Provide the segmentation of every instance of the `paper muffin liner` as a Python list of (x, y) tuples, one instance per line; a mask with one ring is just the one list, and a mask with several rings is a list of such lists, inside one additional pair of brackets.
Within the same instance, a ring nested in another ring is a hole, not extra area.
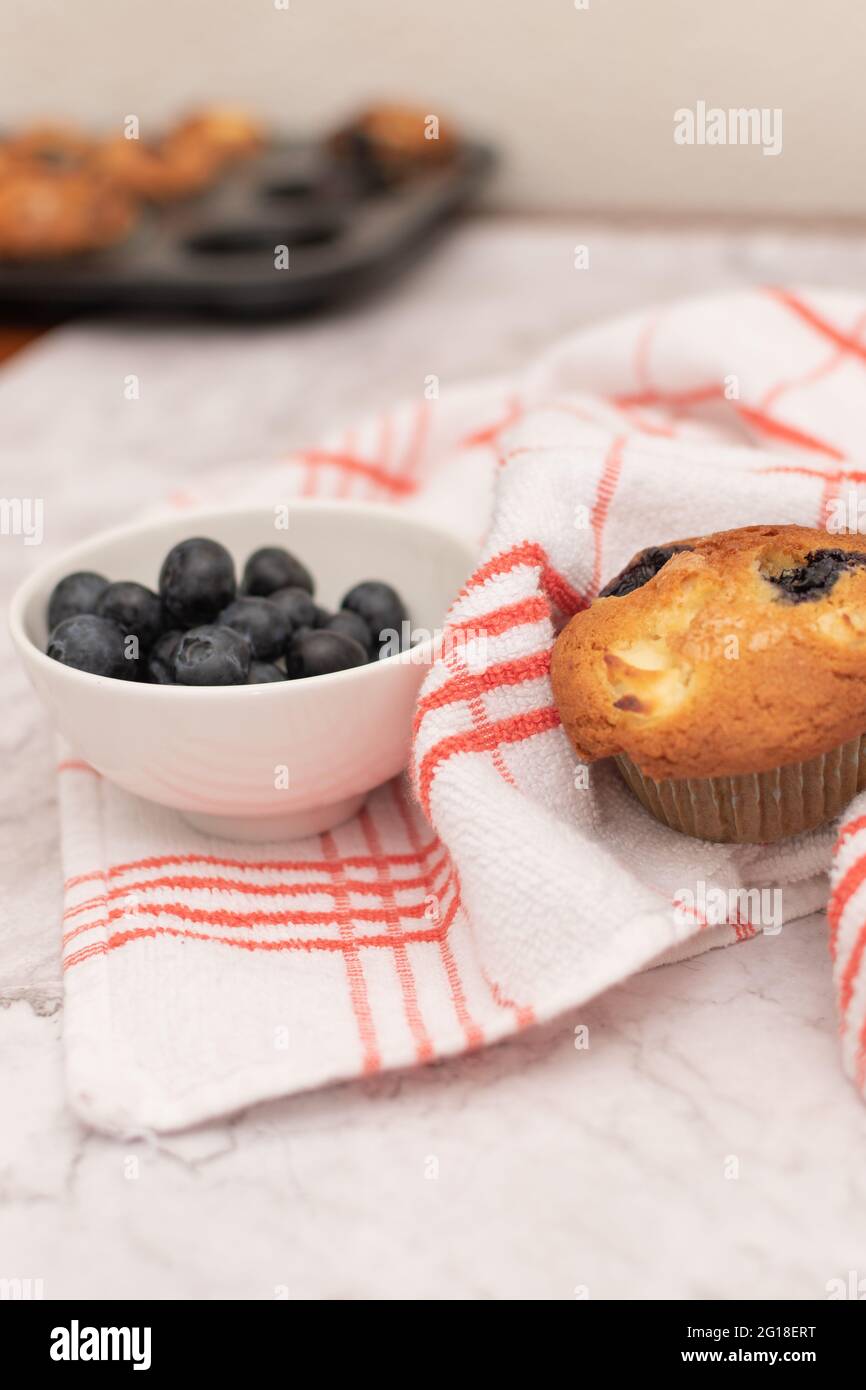
[(866, 786), (866, 735), (861, 735), (818, 757), (802, 762), (781, 766), (765, 772), (724, 777), (657, 780), (644, 775), (626, 754), (617, 756), (615, 760), (626, 783), (648, 811), (667, 826), (688, 835), (710, 841), (728, 843), (766, 843), (792, 836), (830, 821), (842, 813), (856, 794)]

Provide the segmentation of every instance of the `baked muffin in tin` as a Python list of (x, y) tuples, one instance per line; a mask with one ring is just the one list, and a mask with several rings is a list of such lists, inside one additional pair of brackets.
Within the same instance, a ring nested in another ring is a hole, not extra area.
[(333, 134), (330, 142), (332, 150), (339, 158), (348, 160), (370, 190), (384, 189), (411, 176), (423, 167), (445, 165), (454, 159), (458, 150), (458, 138), (450, 123), (437, 121), (436, 131), (430, 126), (431, 117), (421, 109), (394, 104), (377, 104), (367, 108)]
[(263, 124), (244, 109), (232, 106), (214, 106), (192, 113), (179, 123), (169, 137), (175, 146), (204, 149), (221, 164), (253, 156), (266, 146), (267, 132)]
[(0, 257), (18, 261), (84, 253), (111, 246), (125, 238), (135, 223), (136, 209), (132, 201), (103, 177), (86, 170), (46, 168), (34, 162), (4, 168), (0, 159)]
[(95, 143), (89, 135), (72, 126), (43, 123), (30, 126), (6, 138), (2, 147), (5, 155), (17, 161), (61, 169), (70, 169), (78, 167), (92, 154)]
[(122, 135), (117, 135), (101, 143), (92, 156), (91, 167), (130, 196), (158, 203), (196, 195), (212, 184), (218, 174), (219, 160), (212, 150), (196, 141), (179, 141), (171, 135), (159, 140), (129, 139)]

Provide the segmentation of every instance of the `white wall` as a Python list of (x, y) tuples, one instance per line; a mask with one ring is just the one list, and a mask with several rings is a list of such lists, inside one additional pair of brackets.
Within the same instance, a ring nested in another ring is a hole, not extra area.
[[(866, 215), (866, 181), (860, 156), (866, 127), (866, 8), (857, 0), (592, 0), (580, 11), (572, 0), (332, 0), (267, 0), (3, 0), (0, 9), (0, 124), (48, 114), (115, 123), (131, 112), (154, 122), (190, 104), (217, 97), (250, 103), (287, 128), (313, 129), (371, 95), (407, 96), (434, 112), (452, 112), (473, 130), (485, 131), (503, 145), (509, 160), (492, 196), (497, 204), (542, 209), (601, 208)], [(680, 148), (673, 142), (673, 112), (702, 99), (711, 105), (782, 108), (783, 152), (775, 159), (755, 148)]]

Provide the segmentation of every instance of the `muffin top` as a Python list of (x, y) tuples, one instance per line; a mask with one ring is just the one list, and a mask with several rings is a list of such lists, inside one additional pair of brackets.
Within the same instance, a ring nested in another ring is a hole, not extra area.
[(806, 527), (761, 525), (653, 546), (641, 551), (560, 634), (554, 647), (551, 674), (554, 696), (565, 730), (579, 755), (587, 761), (624, 753), (647, 775), (656, 779), (731, 775), (763, 771), (819, 755), (866, 731), (866, 537), (834, 534)]

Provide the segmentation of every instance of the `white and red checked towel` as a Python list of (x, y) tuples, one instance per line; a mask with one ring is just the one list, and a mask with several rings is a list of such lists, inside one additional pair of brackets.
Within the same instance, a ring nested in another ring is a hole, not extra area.
[(641, 546), (689, 534), (762, 521), (822, 524), (840, 501), (852, 516), (866, 479), (866, 300), (839, 294), (764, 291), (682, 304), (586, 332), (560, 345), (520, 379), (442, 393), (258, 473), (255, 488), (223, 477), (203, 500), (299, 493), (382, 500), (438, 512), (485, 540), (475, 573), (450, 614), (450, 624), (477, 633), (468, 668), (455, 641), (425, 682), (417, 712), (412, 777), (378, 789), (357, 819), (329, 834), (273, 846), (234, 845), (195, 834), (177, 814), (144, 803), (102, 781), (69, 753), (61, 764), (62, 839), (67, 887), (63, 945), (66, 985), (65, 1035), (70, 1097), (81, 1118), (113, 1134), (176, 1129), (265, 1098), (476, 1048), (583, 1001), (651, 963), (753, 936), (762, 927), (740, 909), (722, 926), (701, 909), (714, 889), (779, 889), (786, 921), (827, 904), (831, 871), (830, 947), (838, 990), (844, 1064), (862, 1092), (866, 1083), (866, 796), (852, 806), (839, 839), (836, 826), (779, 846), (730, 848), (693, 842), (652, 821), (606, 764), (592, 769), (588, 785), (558, 724), (547, 675), (554, 630)]

